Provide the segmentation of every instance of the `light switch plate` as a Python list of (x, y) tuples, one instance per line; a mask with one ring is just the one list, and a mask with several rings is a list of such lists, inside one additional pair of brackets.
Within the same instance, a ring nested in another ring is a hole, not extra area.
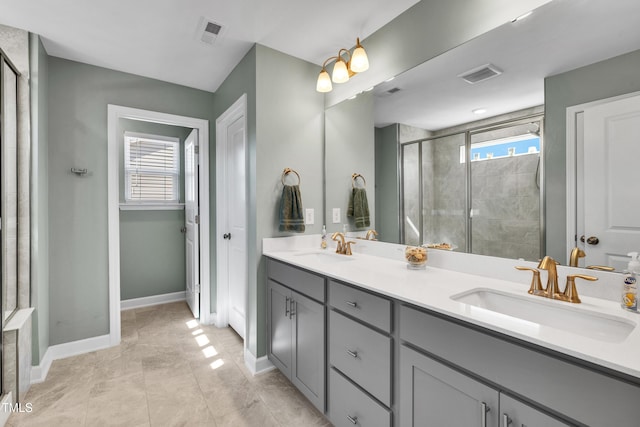
[(312, 208), (309, 208), (305, 209), (305, 224), (308, 225), (313, 225), (314, 223), (314, 209)]
[(341, 212), (340, 208), (333, 208), (332, 214), (332, 221), (335, 225), (336, 224), (341, 222)]

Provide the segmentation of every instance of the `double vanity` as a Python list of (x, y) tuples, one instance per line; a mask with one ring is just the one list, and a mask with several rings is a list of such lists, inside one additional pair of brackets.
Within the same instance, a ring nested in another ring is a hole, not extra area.
[[(505, 264), (519, 262), (500, 260), (494, 258), (432, 250), (426, 270), (407, 270), (401, 245), (359, 241), (352, 257), (317, 248), (320, 239), (308, 236), (263, 240), (267, 271), (268, 358), (336, 426), (525, 426), (529, 427), (580, 426), (640, 426), (640, 332), (638, 315), (622, 311), (616, 301), (586, 296), (588, 286), (613, 286), (607, 283), (589, 283), (580, 288), (582, 304), (545, 299), (527, 294), (529, 278)], [(464, 273), (476, 263), (481, 274)]]

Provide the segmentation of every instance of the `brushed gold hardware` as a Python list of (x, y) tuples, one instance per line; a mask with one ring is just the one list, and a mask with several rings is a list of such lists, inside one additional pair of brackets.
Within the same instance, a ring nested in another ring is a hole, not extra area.
[(335, 241), (337, 242), (336, 253), (339, 254), (345, 254), (345, 238), (343, 233), (339, 232), (334, 232), (331, 238)]
[(549, 298), (554, 299), (562, 299), (562, 295), (560, 292), (558, 284), (558, 278), (556, 265), (558, 264), (554, 259), (549, 256), (545, 256), (540, 262), (537, 269), (547, 270), (548, 272), (547, 284), (543, 295)]
[(565, 290), (563, 294), (563, 300), (573, 303), (581, 303), (575, 284), (575, 279), (578, 278), (590, 281), (595, 281), (599, 279), (593, 276), (577, 274), (575, 275), (568, 275)]
[(298, 185), (300, 185), (301, 181), (300, 176), (296, 170), (289, 168), (285, 168), (283, 171), (281, 178), (281, 181), (284, 186), (285, 184), (285, 176), (289, 174), (289, 173), (293, 173), (297, 176), (298, 180)]
[(355, 188), (357, 178), (359, 178), (362, 180), (363, 184), (363, 188), (366, 187), (366, 181), (363, 175), (362, 175), (358, 173), (353, 173), (352, 176), (352, 188)]
[(615, 271), (615, 267), (596, 265), (592, 265), (585, 268), (589, 269), (602, 271), (606, 271), (610, 272)]
[(347, 255), (352, 255), (351, 245), (357, 243), (354, 241), (347, 241), (346, 244), (346, 246), (344, 254)]
[(540, 271), (536, 269), (527, 267), (517, 266), (515, 268), (522, 271), (532, 271), (533, 275), (530, 287), (527, 293), (534, 295), (544, 295), (545, 291), (541, 284), (540, 275)]
[[(586, 243), (590, 245), (597, 245), (599, 242), (599, 238), (595, 236), (591, 236), (586, 239)], [(580, 241), (584, 243), (585, 241), (585, 237), (583, 234), (580, 239)]]
[(570, 257), (569, 266), (576, 267), (578, 267), (578, 263), (579, 259), (585, 257), (585, 252), (581, 249), (577, 247), (576, 247), (574, 248), (573, 248), (570, 254)]
[(367, 231), (366, 235), (365, 240), (377, 240), (378, 233), (375, 229), (371, 229)]

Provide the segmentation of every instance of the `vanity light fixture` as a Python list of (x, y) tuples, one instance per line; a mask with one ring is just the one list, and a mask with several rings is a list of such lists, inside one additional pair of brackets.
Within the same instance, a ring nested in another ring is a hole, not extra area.
[[(356, 46), (352, 54), (348, 49), (343, 48), (339, 50), (338, 54), (327, 59), (323, 64), (322, 69), (318, 77), (316, 89), (319, 92), (330, 92), (332, 89), (332, 81), (335, 83), (343, 83), (348, 81), (353, 75), (366, 71), (369, 67), (369, 63), (367, 55), (358, 38), (357, 39)], [(326, 69), (327, 63), (335, 59), (335, 61), (331, 77)], [(347, 60), (342, 56), (346, 54)]]

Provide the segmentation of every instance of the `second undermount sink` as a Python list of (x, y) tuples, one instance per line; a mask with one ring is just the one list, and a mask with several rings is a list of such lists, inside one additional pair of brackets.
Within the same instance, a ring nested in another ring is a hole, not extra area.
[(294, 255), (297, 257), (302, 257), (308, 259), (325, 263), (337, 263), (354, 260), (351, 256), (338, 254), (332, 251), (313, 251), (297, 253)]
[(485, 310), (518, 319), (538, 325), (554, 328), (606, 342), (619, 342), (624, 341), (637, 325), (635, 323), (625, 318), (578, 308), (569, 304), (546, 300), (540, 297), (521, 296), (490, 289), (478, 288), (450, 297), (455, 301), (466, 304), (476, 309)]

